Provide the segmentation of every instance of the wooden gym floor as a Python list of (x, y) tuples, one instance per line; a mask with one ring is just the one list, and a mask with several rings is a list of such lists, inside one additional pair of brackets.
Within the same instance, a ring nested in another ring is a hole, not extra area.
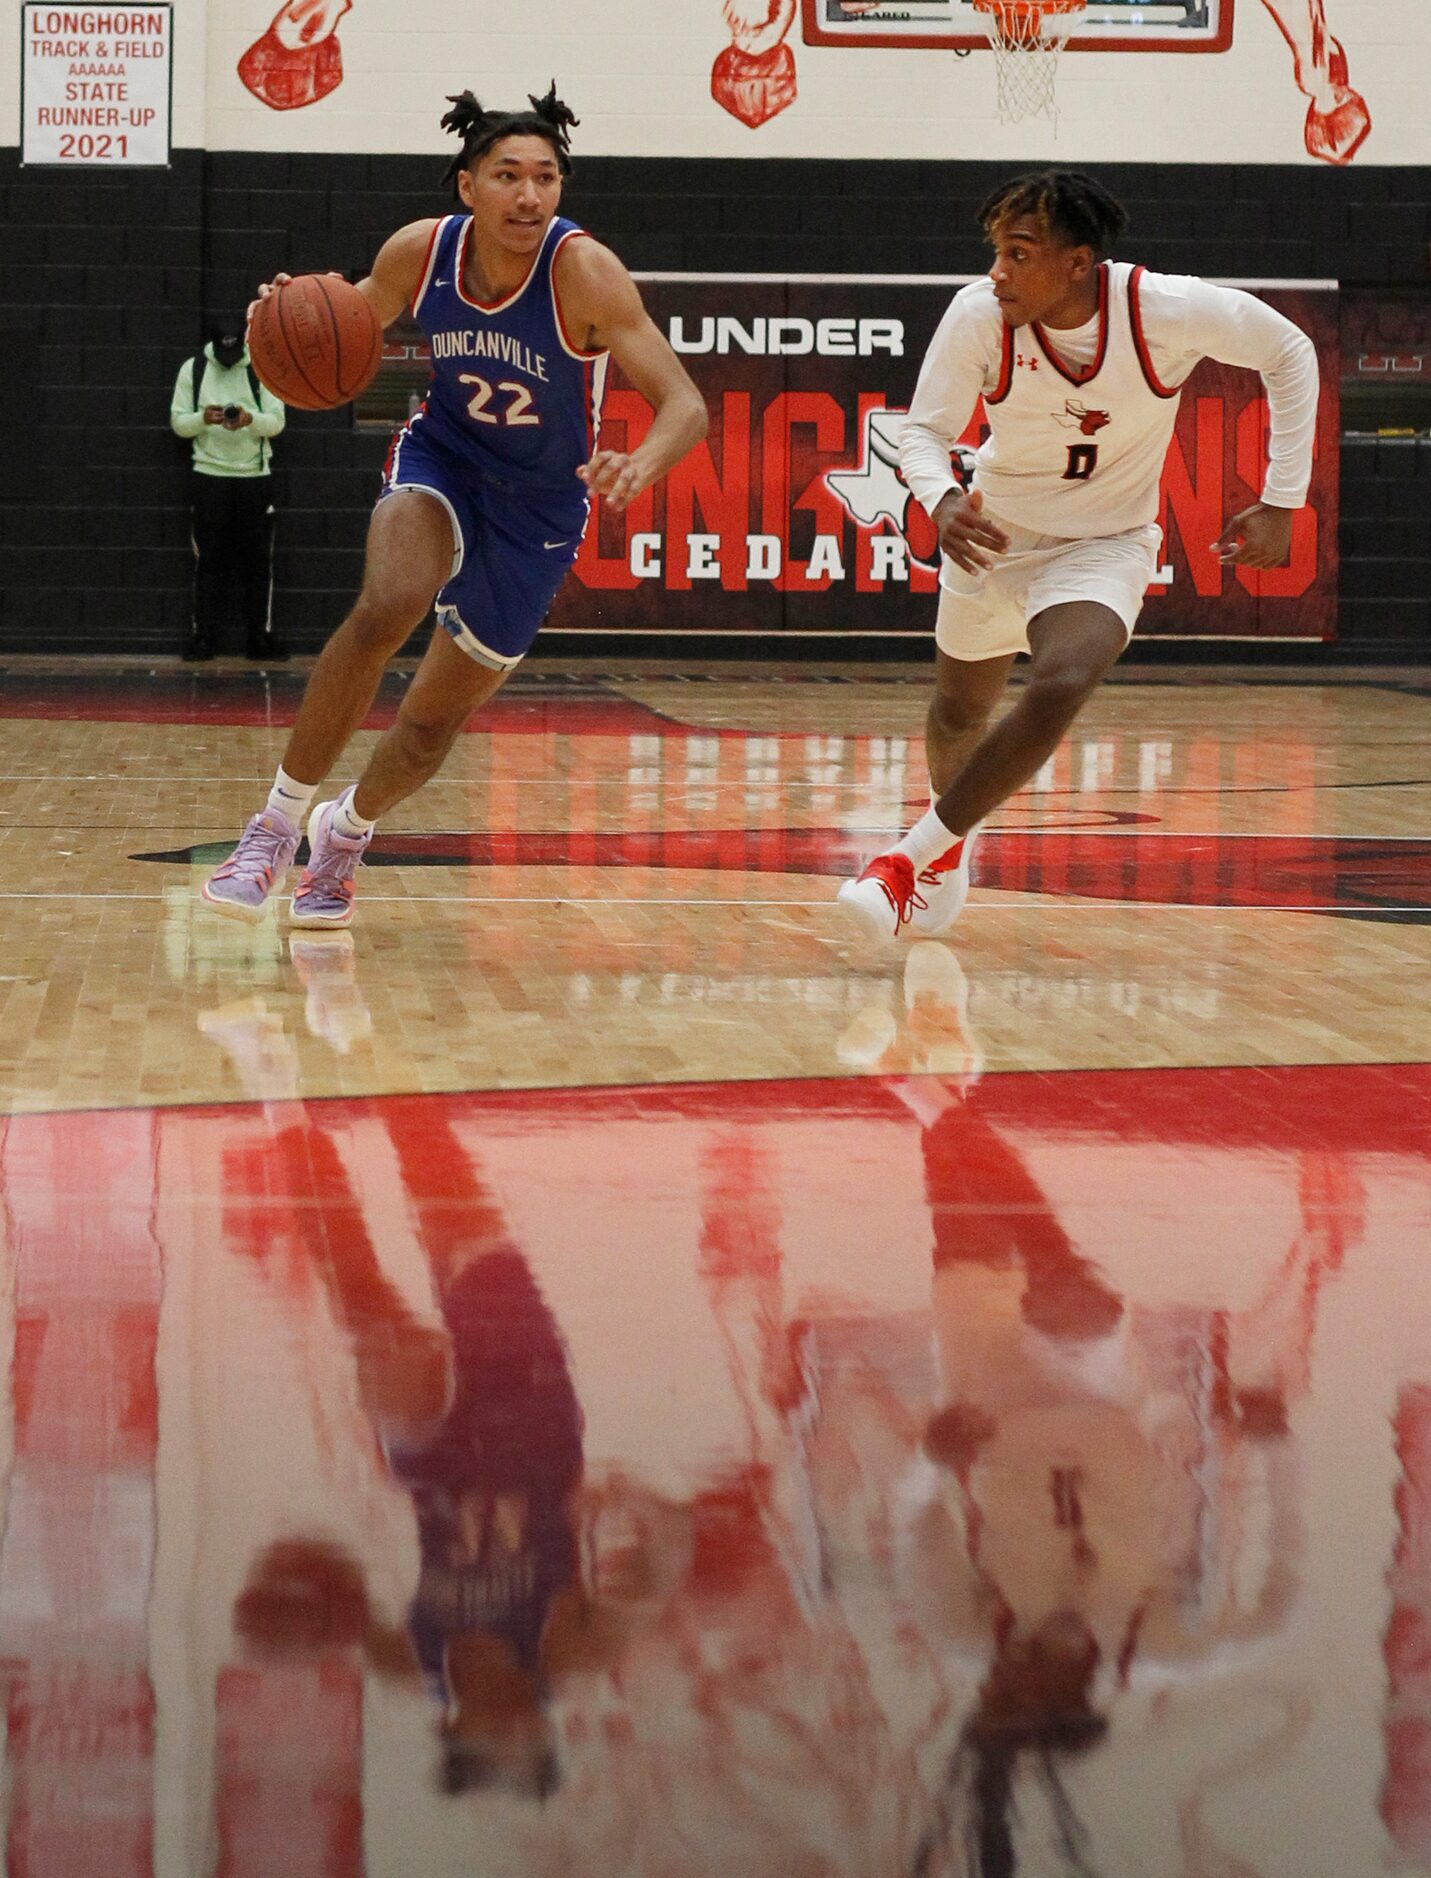
[[(298, 673), (109, 673), (9, 673), (0, 783), (0, 914), (5, 936), (0, 1062), (9, 1111), (388, 1093), (838, 1075), (923, 1066), (908, 1036), (868, 1055), (901, 1002), (905, 953), (863, 956), (848, 945), (834, 910), (834, 886), (924, 806), (921, 682), (696, 681), (532, 675), (510, 685), (435, 782), (384, 822), (364, 874), (351, 945), (289, 935), (280, 909), (254, 930), (216, 919), (194, 892), (266, 791), (299, 690)], [(985, 1071), (1422, 1061), (1431, 1055), (1431, 1001), (1409, 991), (1427, 956), (1431, 890), (1431, 687), (1413, 676), (1308, 684), (1131, 675), (1103, 692), (1046, 773), (999, 815), (984, 838), (970, 910), (946, 951), (967, 982), (969, 1019)], [(274, 1043), (254, 1057), (236, 1045), (248, 1026)], [(345, 780), (390, 710), (359, 736)]]
[[(6, 1672), (5, 1870), (236, 1878), (558, 1874), (598, 1878), (887, 1878), (980, 1870), (1349, 1878), (1431, 1867), (1431, 805), (1431, 679), (1424, 673), (1125, 669), (982, 840), (969, 909), (948, 941), (861, 949), (836, 920), (835, 885), (924, 807), (923, 675), (520, 673), (461, 741), (444, 775), (378, 829), (350, 935), (220, 921), (195, 891), (268, 790), (303, 672), (16, 662), (0, 674), (0, 1227), (2, 1231), (0, 1649)], [(401, 692), (394, 675), (337, 781), (347, 781)]]

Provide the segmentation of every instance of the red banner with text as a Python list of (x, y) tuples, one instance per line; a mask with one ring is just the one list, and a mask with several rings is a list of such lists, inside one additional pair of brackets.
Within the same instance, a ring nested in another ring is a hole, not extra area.
[[(620, 517), (597, 509), (575, 570), (551, 613), (553, 630), (800, 638), (826, 634), (932, 637), (939, 562), (933, 526), (898, 476), (897, 439), (925, 350), (954, 289), (946, 284), (646, 281), (645, 301), (708, 400), (712, 425), (706, 442)], [(1297, 517), (1288, 567), (1261, 573), (1221, 565), (1210, 548), (1228, 516), (1258, 498), (1265, 459), (1266, 407), (1259, 378), (1252, 372), (1204, 362), (1186, 385), (1161, 492), (1164, 553), (1138, 629), (1143, 637), (1334, 638), (1337, 580), (1338, 313), (1335, 291), (1268, 287), (1258, 292), (1312, 335), (1323, 364), (1323, 391), (1311, 499)], [(601, 440), (612, 449), (633, 449), (651, 423), (650, 404), (613, 370)], [(979, 410), (965, 437), (976, 445), (984, 422)]]

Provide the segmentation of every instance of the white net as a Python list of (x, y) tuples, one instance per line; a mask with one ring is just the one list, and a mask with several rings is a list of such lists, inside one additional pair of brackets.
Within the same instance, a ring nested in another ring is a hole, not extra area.
[(1018, 122), (1034, 114), (1043, 114), (1057, 122), (1055, 84), (1060, 57), (1087, 10), (1084, 4), (1069, 5), (1060, 0), (975, 0), (975, 5), (990, 36), (996, 67), (999, 118), (1005, 122)]

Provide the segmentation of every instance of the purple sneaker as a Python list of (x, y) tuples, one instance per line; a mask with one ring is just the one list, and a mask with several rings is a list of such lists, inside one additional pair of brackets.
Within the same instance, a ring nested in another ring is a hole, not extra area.
[(263, 916), (270, 893), (281, 886), (294, 859), (299, 841), (299, 832), (282, 812), (267, 808), (251, 819), (231, 856), (202, 884), (201, 897), (221, 915), (256, 924)]
[(291, 901), (291, 920), (296, 927), (342, 927), (351, 921), (354, 910), (354, 875), (372, 838), (371, 832), (355, 840), (332, 832), (332, 817), (340, 799), (319, 805), (308, 821), (309, 862)]

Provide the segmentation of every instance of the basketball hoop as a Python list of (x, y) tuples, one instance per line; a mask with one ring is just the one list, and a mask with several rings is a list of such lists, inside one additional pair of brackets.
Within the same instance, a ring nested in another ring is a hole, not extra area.
[(995, 56), (998, 87), (998, 111), (1001, 121), (1016, 122), (1039, 112), (1057, 120), (1054, 92), (1059, 59), (1086, 12), (1086, 0), (970, 0), (988, 32)]

